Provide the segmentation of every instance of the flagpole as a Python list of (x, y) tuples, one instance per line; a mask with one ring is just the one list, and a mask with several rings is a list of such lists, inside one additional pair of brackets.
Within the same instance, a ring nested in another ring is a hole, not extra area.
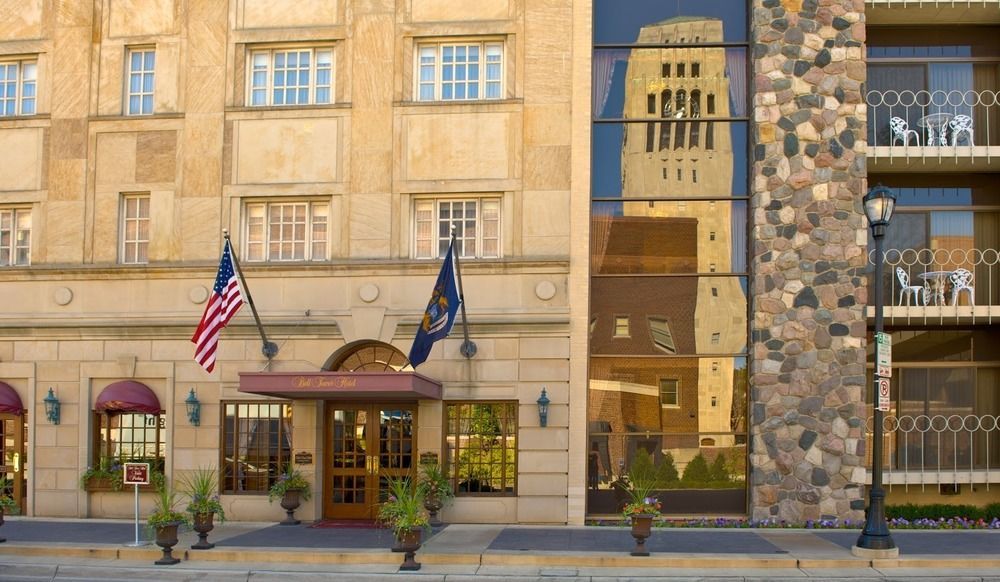
[(475, 343), (469, 339), (469, 335), (466, 311), (460, 266), (459, 253), (455, 247), (456, 237), (456, 227), (453, 223), (451, 227), (451, 244), (453, 251), (453, 256), (455, 263), (456, 276), (458, 284), (458, 288), (463, 324), (464, 340), (460, 348), (460, 353), (469, 360), (477, 354), (477, 347)]
[[(245, 296), (250, 307), (263, 343), (262, 348), (262, 354), (269, 360), (273, 359), (278, 353), (278, 346), (273, 342), (269, 341), (267, 337), (246, 282), (235, 250), (232, 250), (231, 256)], [(225, 240), (230, 243), (231, 250), (232, 246), (228, 229), (224, 229), (223, 232)]]

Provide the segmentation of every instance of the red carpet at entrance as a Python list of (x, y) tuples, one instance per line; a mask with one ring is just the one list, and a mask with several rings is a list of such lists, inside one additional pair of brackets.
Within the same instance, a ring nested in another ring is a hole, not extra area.
[(322, 520), (315, 522), (307, 527), (314, 528), (342, 528), (371, 529), (378, 529), (379, 525), (375, 521), (369, 520)]

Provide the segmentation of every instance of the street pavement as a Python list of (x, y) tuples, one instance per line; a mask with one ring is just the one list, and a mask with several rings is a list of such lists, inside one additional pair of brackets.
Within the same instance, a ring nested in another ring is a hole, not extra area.
[(397, 572), (403, 555), (389, 551), (394, 539), (388, 530), (369, 527), (336, 527), (284, 526), (268, 523), (227, 523), (216, 527), (208, 538), (217, 548), (200, 551), (188, 549), (197, 539), (195, 532), (184, 532), (173, 553), (183, 561), (175, 566), (153, 566), (161, 551), (155, 546), (130, 547), (135, 535), (132, 522), (115, 520), (7, 518), (0, 532), (8, 540), (0, 546), (0, 582), (141, 580), (145, 581), (304, 582), (327, 580), (450, 582), (526, 582), (530, 580), (609, 582), (673, 580), (699, 580), (743, 582), (792, 579), (827, 580), (952, 580), (966, 582), (1000, 582), (1000, 531), (895, 531), (891, 534), (901, 550), (898, 559), (869, 559), (852, 556), (850, 549), (859, 535), (857, 530), (727, 529), (657, 528), (647, 542), (650, 557), (629, 556), (634, 544), (627, 528), (610, 526), (527, 526), (454, 524), (433, 530), (416, 557), (424, 565), (419, 572)]

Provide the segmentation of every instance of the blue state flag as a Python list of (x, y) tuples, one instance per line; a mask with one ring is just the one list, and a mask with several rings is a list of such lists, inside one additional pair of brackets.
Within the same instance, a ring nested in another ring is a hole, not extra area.
[(455, 268), (454, 251), (452, 242), (445, 257), (442, 267), (434, 287), (431, 298), (424, 313), (408, 357), (411, 364), (414, 368), (426, 360), (434, 343), (448, 336), (455, 322), (458, 310), (461, 302), (459, 297), (457, 276)]

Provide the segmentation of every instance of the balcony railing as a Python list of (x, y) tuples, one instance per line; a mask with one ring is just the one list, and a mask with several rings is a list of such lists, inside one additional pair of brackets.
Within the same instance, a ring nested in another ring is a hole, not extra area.
[[(1000, 415), (951, 413), (910, 415), (897, 415), (889, 413), (883, 418), (883, 480), (887, 485), (918, 486), (949, 484), (953, 485), (983, 483), (988, 491), (991, 483), (1000, 483)], [(873, 435), (873, 418), (869, 417), (865, 424), (866, 444), (866, 466), (871, 467)], [(868, 483), (872, 479), (869, 470)]]
[[(932, 323), (935, 318), (941, 323), (992, 323), (993, 314), (1000, 316), (1000, 249), (957, 248), (953, 249), (933, 249), (889, 249), (885, 251), (883, 273), (885, 317), (891, 319), (902, 319), (909, 323), (911, 319), (922, 319), (924, 323)], [(874, 251), (869, 251), (869, 264), (874, 265)], [(874, 316), (873, 307), (869, 304), (869, 316)]]
[(921, 91), (871, 90), (865, 95), (869, 111), (869, 136), (870, 155), (877, 157), (930, 159), (984, 157), (988, 160), (1000, 152), (990, 148), (1000, 145), (1000, 99), (997, 91), (950, 90)]

